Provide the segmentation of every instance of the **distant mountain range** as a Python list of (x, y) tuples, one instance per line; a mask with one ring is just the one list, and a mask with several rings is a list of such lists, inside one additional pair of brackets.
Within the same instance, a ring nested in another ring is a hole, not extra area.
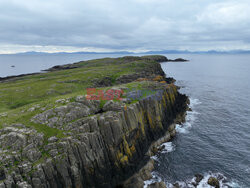
[(54, 53), (40, 52), (32, 51), (21, 53), (15, 53), (17, 54), (22, 55), (27, 55), (52, 54), (129, 54), (133, 55), (140, 54), (250, 54), (250, 50), (240, 50), (222, 51), (211, 50), (209, 51), (197, 51), (179, 50), (161, 50), (159, 51), (154, 51), (140, 52), (140, 53), (124, 51), (112, 52), (60, 52)]
[(214, 50), (206, 51), (196, 51), (180, 50), (163, 50), (161, 51), (150, 51), (145, 53), (148, 54), (250, 54), (250, 50), (248, 51), (244, 50), (240, 50), (224, 51), (218, 51)]

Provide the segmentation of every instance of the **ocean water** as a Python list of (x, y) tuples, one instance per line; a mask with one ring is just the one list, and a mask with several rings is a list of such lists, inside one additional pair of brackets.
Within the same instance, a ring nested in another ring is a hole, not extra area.
[[(176, 127), (177, 135), (166, 148), (171, 152), (162, 152), (153, 157), (156, 159), (156, 168), (153, 174), (153, 181), (164, 180), (168, 187), (172, 187), (173, 183), (177, 182), (183, 187), (193, 187), (191, 183), (194, 179), (195, 174), (202, 174), (205, 178), (198, 187), (209, 187), (206, 180), (211, 176), (215, 176), (221, 178), (220, 185), (223, 187), (239, 187), (250, 188), (250, 76), (249, 72), (250, 68), (250, 55), (183, 55), (180, 57), (190, 59), (190, 62), (180, 62), (162, 63), (162, 67), (166, 74), (173, 77), (178, 81), (175, 83), (181, 87), (180, 91), (190, 97), (192, 111), (188, 112), (185, 123)], [(176, 57), (178, 56), (172, 55), (168, 57)]]
[(113, 54), (18, 54), (14, 55), (0, 55), (0, 77), (3, 77), (24, 74), (37, 72), (41, 72), (41, 71), (52, 67), (56, 65), (60, 65), (72, 63), (81, 61), (86, 60), (102, 58), (107, 57), (118, 57), (123, 56), (125, 55)]

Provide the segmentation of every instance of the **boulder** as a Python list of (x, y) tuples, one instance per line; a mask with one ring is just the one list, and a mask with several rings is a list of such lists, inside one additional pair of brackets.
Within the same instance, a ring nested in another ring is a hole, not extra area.
[(219, 180), (218, 179), (214, 177), (211, 177), (209, 178), (207, 183), (212, 186), (216, 188), (220, 188)]
[(173, 186), (173, 188), (180, 188), (180, 187), (179, 183), (174, 183)]
[(199, 183), (204, 177), (204, 176), (200, 174), (196, 174), (195, 177), (196, 179), (195, 180), (198, 185)]
[(148, 184), (148, 188), (166, 188), (166, 184), (165, 183), (161, 181), (162, 182), (156, 182), (149, 185)]

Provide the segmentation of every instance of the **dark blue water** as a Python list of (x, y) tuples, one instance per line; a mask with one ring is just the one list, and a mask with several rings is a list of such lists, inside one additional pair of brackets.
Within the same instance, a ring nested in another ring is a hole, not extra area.
[[(178, 63), (163, 63), (162, 67), (168, 76), (172, 76), (177, 80), (176, 84), (182, 87), (180, 91), (188, 95), (191, 100), (191, 106), (194, 112), (189, 112), (187, 116), (187, 123), (177, 126), (178, 135), (172, 142), (172, 152), (163, 153), (157, 154), (158, 164), (154, 173), (157, 177), (163, 179), (171, 188), (171, 183), (178, 181), (185, 187), (192, 186), (188, 184), (195, 174), (201, 174), (205, 176), (222, 174), (231, 183), (225, 183), (224, 186), (229, 184), (233, 187), (250, 187), (250, 76), (249, 72), (250, 68), (250, 55), (182, 55), (182, 57), (192, 60), (190, 62)], [(209, 186), (205, 183), (199, 187), (207, 187)]]

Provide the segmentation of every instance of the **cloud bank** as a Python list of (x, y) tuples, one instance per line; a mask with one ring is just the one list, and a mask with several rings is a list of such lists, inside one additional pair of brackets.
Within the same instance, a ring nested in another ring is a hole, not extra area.
[(193, 51), (200, 50), (232, 50), (237, 49), (250, 50), (250, 6), (248, 0), (221, 0), (220, 2), (213, 0), (143, 0), (62, 0), (0, 0), (0, 53), (9, 53), (35, 50), (36, 51), (56, 52), (61, 51), (111, 51), (128, 50), (133, 51), (156, 50), (189, 50)]

